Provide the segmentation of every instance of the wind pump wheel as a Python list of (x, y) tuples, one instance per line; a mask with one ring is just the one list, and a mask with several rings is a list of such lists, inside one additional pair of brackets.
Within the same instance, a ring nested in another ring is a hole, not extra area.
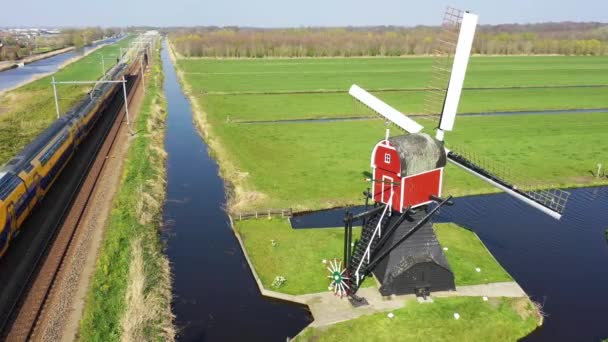
[(329, 266), (327, 266), (327, 270), (329, 271), (329, 275), (327, 277), (331, 280), (330, 284), (328, 288), (333, 291), (336, 296), (342, 297), (347, 295), (349, 291), (350, 287), (347, 283), (351, 279), (346, 275), (348, 275), (347, 270), (343, 265), (341, 260), (337, 259), (329, 260)]

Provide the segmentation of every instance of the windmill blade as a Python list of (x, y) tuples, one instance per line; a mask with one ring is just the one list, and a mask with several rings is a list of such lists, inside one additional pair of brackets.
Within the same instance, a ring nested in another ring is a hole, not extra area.
[(444, 101), (437, 137), (439, 140), (443, 140), (443, 131), (451, 131), (453, 128), (466, 73), (468, 63), (471, 51), (478, 19), (477, 15), (466, 12), (463, 15), (455, 53), (446, 95)]
[(492, 185), (504, 191), (508, 194), (558, 220), (560, 219), (567, 203), (570, 193), (558, 189), (551, 191), (527, 191), (523, 190), (483, 168), (472, 161), (457, 153), (446, 149), (447, 156), (448, 161), (474, 175)]
[(353, 83), (349, 91), (349, 94), (369, 108), (389, 121), (390, 121), (399, 127), (410, 133), (419, 133), (424, 127), (384, 102)]

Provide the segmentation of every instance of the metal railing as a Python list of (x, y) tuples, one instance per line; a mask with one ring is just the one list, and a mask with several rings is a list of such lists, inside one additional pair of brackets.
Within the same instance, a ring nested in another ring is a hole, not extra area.
[(388, 211), (390, 216), (392, 205), (392, 201), (394, 192), (391, 193), (389, 200), (383, 211), (372, 235), (369, 242), (364, 254), (363, 255), (355, 272), (356, 284), (359, 285), (360, 281), (360, 275), (359, 271), (360, 271), (367, 257), (367, 263), (370, 263), (371, 246), (376, 236), (381, 237), (381, 228), (383, 220)]

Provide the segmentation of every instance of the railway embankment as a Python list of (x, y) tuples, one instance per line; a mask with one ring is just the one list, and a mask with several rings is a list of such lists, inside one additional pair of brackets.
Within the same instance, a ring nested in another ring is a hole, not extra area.
[(139, 114), (133, 125), (134, 136), (130, 138), (118, 191), (113, 200), (92, 278), (79, 328), (78, 337), (83, 340), (101, 340), (113, 335), (118, 340), (173, 340), (175, 335), (171, 310), (171, 282), (170, 269), (160, 240), (162, 204), (165, 196), (165, 159), (164, 142), (166, 110), (166, 103), (163, 93), (163, 74), (159, 48), (154, 52), (146, 80), (146, 91)]

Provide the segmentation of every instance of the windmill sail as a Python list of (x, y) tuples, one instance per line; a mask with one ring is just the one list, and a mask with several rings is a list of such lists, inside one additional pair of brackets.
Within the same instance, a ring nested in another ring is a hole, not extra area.
[[(452, 67), (443, 102), (439, 126), (435, 137), (442, 142), (445, 131), (450, 131), (453, 129), (457, 111), (471, 51), (478, 19), (477, 15), (467, 12), (458, 15), (457, 23), (460, 22), (460, 27), (457, 42), (455, 49)], [(446, 44), (450, 45), (448, 41)]]
[(559, 189), (547, 190), (526, 190), (501, 177), (460, 154), (446, 149), (448, 161), (507, 193), (519, 200), (559, 220), (563, 212), (570, 193)]
[(477, 15), (471, 13), (465, 12), (463, 16), (455, 52), (454, 59), (447, 91), (440, 120), (439, 130), (444, 131), (451, 131), (453, 128), (466, 72), (470, 54), (475, 34), (478, 19)]
[(409, 118), (397, 110), (371, 94), (353, 83), (349, 91), (349, 94), (363, 104), (389, 121), (390, 121), (399, 127), (410, 133), (419, 133), (423, 128), (420, 124)]

